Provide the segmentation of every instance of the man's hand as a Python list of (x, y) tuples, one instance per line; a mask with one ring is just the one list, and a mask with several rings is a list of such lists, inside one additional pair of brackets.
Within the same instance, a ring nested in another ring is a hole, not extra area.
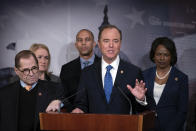
[(147, 88), (145, 88), (145, 83), (141, 80), (139, 83), (138, 79), (136, 79), (135, 86), (133, 89), (130, 85), (127, 85), (127, 87), (130, 91), (138, 100), (143, 101), (144, 101), (145, 97), (145, 94), (147, 90)]
[(47, 113), (56, 112), (60, 112), (60, 108), (61, 102), (60, 100), (53, 100), (48, 106), (46, 110)]
[(73, 109), (71, 113), (84, 113), (84, 111), (80, 110), (82, 109), (76, 108), (74, 110)]

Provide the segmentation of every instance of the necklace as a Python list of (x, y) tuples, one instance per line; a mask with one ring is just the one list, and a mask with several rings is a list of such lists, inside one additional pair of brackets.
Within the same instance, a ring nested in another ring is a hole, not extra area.
[(170, 72), (172, 67), (170, 67), (169, 71), (162, 77), (161, 78), (158, 74), (156, 69), (156, 76), (158, 79), (162, 79), (161, 80), (166, 78)]

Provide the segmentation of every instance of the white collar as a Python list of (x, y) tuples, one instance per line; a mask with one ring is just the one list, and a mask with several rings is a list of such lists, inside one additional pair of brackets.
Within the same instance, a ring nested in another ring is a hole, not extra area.
[(118, 66), (120, 61), (119, 54), (114, 61), (110, 64), (109, 64), (103, 59), (103, 55), (102, 58), (102, 69), (106, 69), (107, 66), (110, 65), (114, 68), (113, 69), (117, 70), (118, 68)]

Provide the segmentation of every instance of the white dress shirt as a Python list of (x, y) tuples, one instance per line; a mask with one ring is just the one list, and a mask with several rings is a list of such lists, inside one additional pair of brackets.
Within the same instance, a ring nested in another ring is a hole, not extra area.
[(104, 86), (104, 80), (107, 69), (105, 68), (109, 65), (111, 65), (113, 67), (110, 71), (112, 77), (113, 85), (114, 85), (115, 80), (118, 69), (119, 64), (120, 60), (119, 56), (117, 56), (117, 58), (110, 64), (106, 63), (102, 57), (102, 63), (101, 61), (102, 65), (101, 64), (102, 68), (101, 66), (102, 70), (102, 76), (103, 88)]
[(157, 105), (159, 101), (161, 96), (166, 84), (163, 84), (161, 85), (155, 82), (154, 83), (154, 93), (153, 91), (154, 95), (154, 99), (156, 103)]

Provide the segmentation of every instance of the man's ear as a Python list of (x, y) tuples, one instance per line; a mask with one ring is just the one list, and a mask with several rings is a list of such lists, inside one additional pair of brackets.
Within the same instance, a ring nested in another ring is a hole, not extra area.
[(15, 67), (14, 66), (14, 70), (17, 75), (19, 74), (19, 70)]

